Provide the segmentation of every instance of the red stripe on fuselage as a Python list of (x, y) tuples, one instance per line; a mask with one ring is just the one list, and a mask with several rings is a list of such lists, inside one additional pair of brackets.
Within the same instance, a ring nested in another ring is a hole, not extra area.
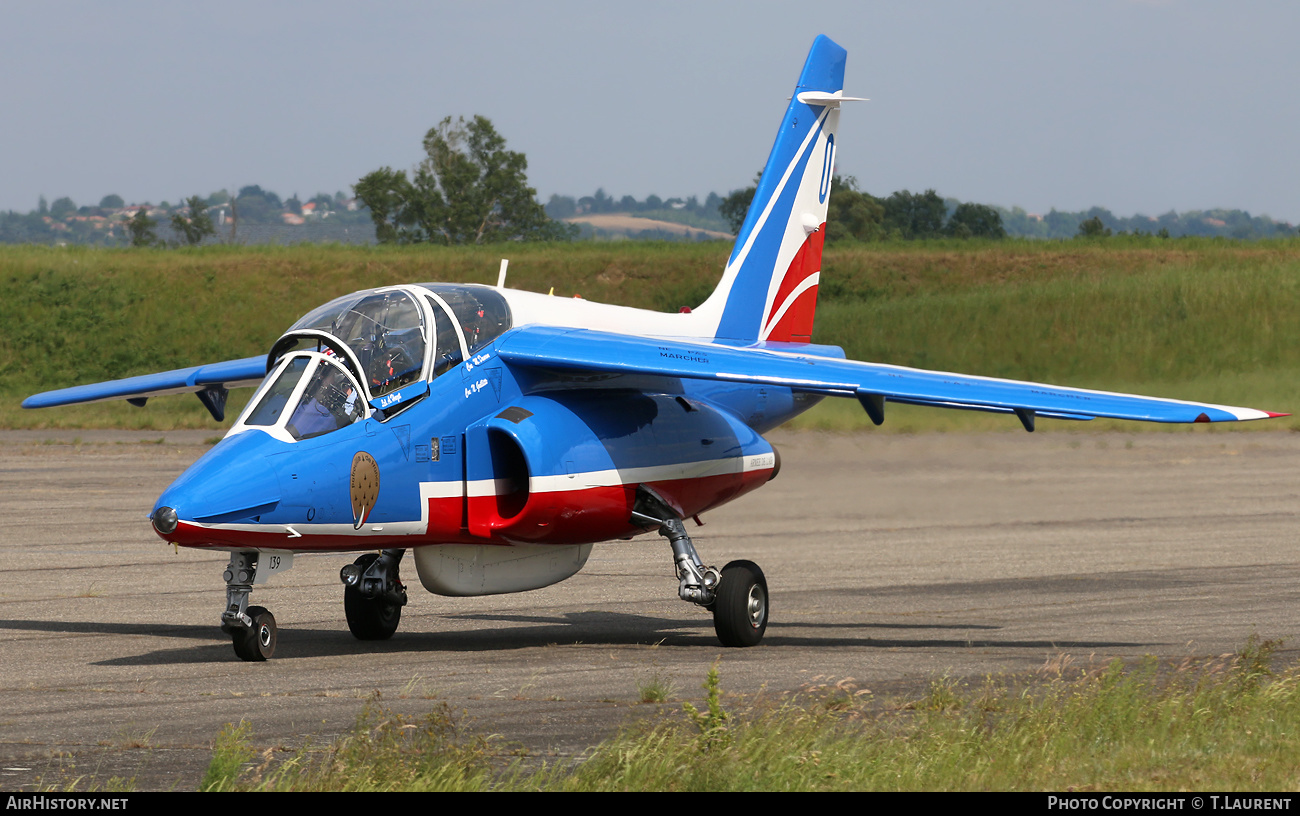
[[(496, 497), (469, 498), (470, 515), (484, 519), (494, 538), (529, 543), (591, 543), (624, 537), (642, 531), (629, 523), (638, 483), (531, 494), (522, 510), (508, 518), (497, 514)], [(645, 482), (670, 504), (681, 511), (684, 518), (710, 510), (761, 486), (769, 480), (772, 468), (763, 468), (745, 472), (684, 479)]]
[[(504, 519), (498, 514), (497, 496), (469, 497), (469, 515), (486, 519), (491, 537), (472, 536), (460, 527), (462, 498), (428, 498), (429, 526), (424, 534), (412, 535), (377, 532), (372, 528), (385, 526), (386, 522), (373, 522), (354, 533), (313, 533), (309, 524), (291, 525), (302, 535), (292, 538), (283, 523), (265, 525), (265, 529), (234, 529), (181, 522), (175, 532), (163, 539), (181, 546), (212, 549), (250, 548), (288, 550), (299, 552), (338, 552), (442, 544), (503, 544), (518, 543), (572, 545), (624, 538), (644, 531), (629, 522), (638, 483), (528, 494), (528, 502), (514, 515)], [(762, 468), (745, 472), (647, 483), (688, 517), (710, 510), (761, 486), (770, 479), (772, 468)]]

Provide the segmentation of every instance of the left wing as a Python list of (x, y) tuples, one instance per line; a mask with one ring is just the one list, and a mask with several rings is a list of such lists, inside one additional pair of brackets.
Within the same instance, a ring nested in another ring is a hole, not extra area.
[(762, 345), (730, 346), (711, 341), (637, 337), (597, 331), (528, 325), (508, 333), (497, 341), (498, 355), (509, 364), (537, 368), (632, 373), (789, 387), (796, 391), (857, 398), (877, 425), (883, 421), (885, 401), (1016, 414), (1028, 430), (1033, 430), (1034, 416), (1067, 419), (1090, 419), (1098, 417), (1170, 423), (1238, 421), (1287, 416), (1253, 409), (1148, 397), (854, 361), (824, 356), (832, 347)]
[(247, 358), (67, 388), (33, 395), (23, 401), (22, 408), (38, 408), (121, 399), (125, 399), (136, 405), (142, 405), (149, 397), (188, 392), (196, 392), (205, 406), (217, 421), (223, 420), (227, 388), (255, 386), (266, 376), (267, 357), (262, 355)]

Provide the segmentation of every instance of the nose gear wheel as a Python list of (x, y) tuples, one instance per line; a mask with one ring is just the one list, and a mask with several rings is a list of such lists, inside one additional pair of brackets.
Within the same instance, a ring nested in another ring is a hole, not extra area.
[(258, 662), (267, 660), (274, 654), (277, 638), (277, 632), (275, 618), (269, 611), (261, 606), (248, 607), (247, 613), (253, 623), (251, 627), (232, 633), (233, 646), (237, 656), (246, 661)]

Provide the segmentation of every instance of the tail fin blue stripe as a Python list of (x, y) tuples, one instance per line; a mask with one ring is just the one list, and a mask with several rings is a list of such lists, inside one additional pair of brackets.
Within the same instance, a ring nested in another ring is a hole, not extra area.
[(758, 340), (769, 309), (790, 263), (811, 232), (823, 227), (834, 157), (834, 131), (838, 123), (838, 105), (800, 101), (802, 93), (839, 94), (842, 90), (847, 52), (824, 35), (816, 37), (789, 104), (730, 259), (712, 303), (704, 304), (720, 311), (715, 336), (741, 340)]
[[(798, 160), (787, 169), (781, 179), (774, 179), (766, 190), (761, 182), (766, 181), (767, 170), (776, 171), (771, 162), (765, 171), (744, 226), (737, 240), (730, 265), (739, 267), (716, 336), (738, 339), (755, 339), (764, 314), (770, 281), (776, 271), (777, 257), (784, 242), (787, 222), (799, 190), (798, 180), (804, 174), (825, 114), (823, 109), (823, 115), (817, 118), (817, 129), (810, 132)], [(791, 176), (796, 183), (788, 183)], [(758, 207), (766, 200), (766, 207)]]

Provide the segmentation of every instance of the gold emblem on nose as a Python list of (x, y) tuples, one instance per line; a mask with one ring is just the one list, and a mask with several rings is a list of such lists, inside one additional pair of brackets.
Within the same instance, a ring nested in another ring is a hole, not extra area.
[(380, 486), (380, 476), (377, 462), (372, 456), (362, 450), (354, 455), (351, 466), (350, 485), (351, 506), (354, 522), (354, 529), (359, 530), (366, 521), (376, 502)]

